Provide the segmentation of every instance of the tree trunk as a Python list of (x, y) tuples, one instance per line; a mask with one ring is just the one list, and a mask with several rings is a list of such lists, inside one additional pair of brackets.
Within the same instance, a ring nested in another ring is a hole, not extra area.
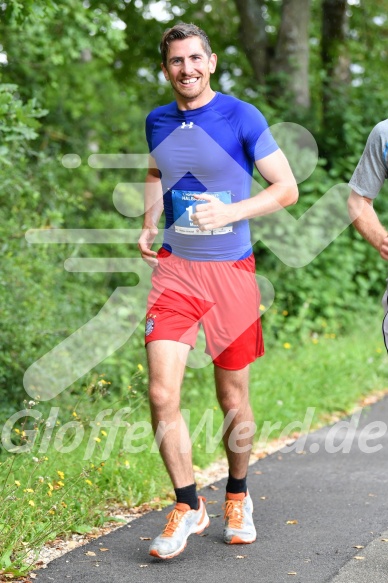
[(265, 28), (265, 22), (262, 11), (263, 0), (235, 0), (236, 6), (239, 13), (241, 22), (240, 31), (240, 38), (243, 48), (252, 67), (255, 79), (261, 85), (265, 85), (265, 75), (267, 71), (267, 36)]
[(309, 66), (309, 33), (310, 11), (310, 0), (283, 0), (281, 20), (273, 65), (273, 70), (278, 76), (282, 90), (291, 95), (295, 105), (299, 107), (308, 108), (310, 105), (310, 96), (308, 70)]
[(347, 23), (347, 0), (323, 0), (322, 7), (322, 41), (321, 48), (322, 62), (328, 78), (332, 85), (347, 83), (349, 82), (349, 61), (346, 55), (345, 50)]
[(347, 97), (347, 91), (350, 81), (349, 58), (347, 54), (346, 38), (347, 26), (347, 0), (323, 0), (322, 7), (322, 30), (321, 53), (323, 67), (325, 75), (323, 83), (323, 125), (326, 136), (326, 148), (332, 150), (334, 143), (341, 151), (345, 141), (343, 131), (343, 113), (346, 109)]

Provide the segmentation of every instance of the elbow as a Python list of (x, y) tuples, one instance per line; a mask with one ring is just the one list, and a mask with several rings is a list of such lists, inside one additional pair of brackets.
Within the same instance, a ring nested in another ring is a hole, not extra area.
[(347, 207), (349, 216), (352, 222), (354, 223), (361, 213), (363, 209), (363, 204), (364, 202), (363, 197), (352, 191), (347, 201)]
[(299, 198), (299, 191), (297, 186), (296, 184), (291, 186), (288, 190), (287, 202), (287, 206), (295, 205), (297, 202)]

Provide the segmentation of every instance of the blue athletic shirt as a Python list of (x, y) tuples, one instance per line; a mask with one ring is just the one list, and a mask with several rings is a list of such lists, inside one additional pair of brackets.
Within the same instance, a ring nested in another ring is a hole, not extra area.
[(151, 155), (155, 158), (161, 177), (165, 215), (165, 226), (163, 247), (176, 255), (190, 260), (203, 261), (232, 261), (247, 257), (252, 251), (248, 220), (237, 221), (220, 229), (202, 232), (190, 220), (198, 202), (192, 195), (205, 193), (212, 194), (227, 204), (241, 201), (250, 197), (250, 192), (254, 162), (267, 156), (277, 150), (278, 146), (271, 134), (264, 116), (252, 105), (233, 97), (218, 92), (210, 102), (200, 108), (185, 111), (179, 110), (176, 102), (156, 108), (146, 118), (146, 135)]

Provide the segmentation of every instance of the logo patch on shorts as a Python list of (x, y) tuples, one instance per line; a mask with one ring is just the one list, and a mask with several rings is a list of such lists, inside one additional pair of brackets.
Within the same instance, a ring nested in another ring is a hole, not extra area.
[(146, 319), (145, 332), (145, 336), (147, 336), (153, 332), (155, 325), (155, 321), (153, 317), (149, 317)]

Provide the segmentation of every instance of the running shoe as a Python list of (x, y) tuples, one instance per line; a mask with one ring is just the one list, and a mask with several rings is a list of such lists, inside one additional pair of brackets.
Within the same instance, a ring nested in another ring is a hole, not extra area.
[(162, 533), (153, 540), (149, 550), (149, 554), (160, 559), (169, 559), (174, 557), (181, 553), (186, 547), (188, 536), (193, 533), (200, 534), (208, 527), (210, 522), (205, 505), (206, 499), (201, 496), (198, 497), (199, 505), (198, 510), (191, 509), (190, 506), (184, 503), (177, 503), (174, 508), (167, 516), (167, 523)]
[(253, 505), (252, 500), (248, 492), (246, 493), (233, 494), (227, 492), (224, 507), (224, 517), (225, 521), (224, 534), (224, 542), (227, 544), (247, 544), (256, 541), (256, 530), (253, 521), (252, 512), (253, 514)]

